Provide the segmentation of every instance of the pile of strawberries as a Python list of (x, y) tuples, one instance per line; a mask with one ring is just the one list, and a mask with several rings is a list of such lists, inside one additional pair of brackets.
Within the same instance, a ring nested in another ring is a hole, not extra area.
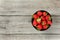
[(41, 31), (46, 30), (50, 27), (52, 23), (52, 19), (50, 14), (46, 11), (42, 10), (41, 10), (37, 11), (37, 12), (33, 14), (32, 23), (33, 27), (36, 28), (36, 29)]

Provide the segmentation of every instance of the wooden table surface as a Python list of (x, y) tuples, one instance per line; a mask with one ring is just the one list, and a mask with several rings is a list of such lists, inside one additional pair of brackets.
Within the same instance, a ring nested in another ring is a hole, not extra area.
[[(0, 0), (0, 40), (60, 40), (60, 0)], [(45, 10), (49, 12), (52, 16), (53, 22), (52, 26), (47, 30), (45, 31), (38, 31), (35, 29), (34, 28), (31, 23), (31, 21), (32, 15), (38, 10)]]

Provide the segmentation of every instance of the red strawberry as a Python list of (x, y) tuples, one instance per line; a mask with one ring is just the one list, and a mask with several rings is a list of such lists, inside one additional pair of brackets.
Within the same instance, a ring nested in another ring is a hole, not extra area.
[(47, 25), (43, 25), (43, 29), (47, 29), (49, 27)]
[(39, 17), (37, 16), (39, 15), (35, 14), (33, 15), (34, 19), (37, 19)]
[(43, 12), (43, 16), (46, 16), (48, 14), (45, 12)]
[(37, 24), (36, 20), (34, 20), (33, 23), (34, 26), (38, 25)]
[(46, 20), (51, 20), (50, 15), (47, 15), (46, 18)]
[(40, 16), (42, 15), (42, 12), (37, 12), (37, 15)]
[(46, 20), (44, 16), (41, 16), (41, 18), (42, 20)]
[(47, 24), (46, 21), (42, 21), (42, 25), (46, 25)]
[(50, 21), (48, 21), (48, 24), (51, 25), (53, 23)]
[(42, 25), (41, 24), (36, 27), (40, 30), (42, 29)]

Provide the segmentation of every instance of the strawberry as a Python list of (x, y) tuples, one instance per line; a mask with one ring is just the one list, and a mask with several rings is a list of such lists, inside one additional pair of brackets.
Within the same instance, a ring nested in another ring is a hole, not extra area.
[(34, 26), (38, 25), (37, 24), (36, 20), (34, 20), (33, 23)]
[(43, 21), (46, 20), (44, 16), (41, 16), (41, 18)]
[(36, 27), (40, 30), (42, 29), (42, 25), (41, 24)]
[(42, 12), (37, 12), (37, 15), (40, 16), (42, 15)]
[(50, 21), (46, 22), (50, 25), (53, 23)]
[(46, 18), (46, 20), (51, 20), (51, 19), (50, 15), (47, 15)]
[(43, 29), (47, 29), (49, 27), (47, 25), (43, 25)]
[(34, 19), (38, 19), (36, 18), (40, 17), (36, 14), (34, 14), (33, 17)]
[(37, 25), (37, 21), (35, 19), (33, 22), (34, 27), (35, 26)]
[(46, 21), (42, 21), (42, 25), (46, 25), (47, 24)]
[(48, 14), (45, 12), (43, 12), (43, 16), (46, 16)]
[(50, 25), (53, 23), (50, 21), (46, 22)]

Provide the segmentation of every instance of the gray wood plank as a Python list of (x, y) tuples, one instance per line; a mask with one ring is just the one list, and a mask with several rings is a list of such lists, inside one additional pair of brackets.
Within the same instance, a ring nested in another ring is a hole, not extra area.
[(53, 15), (60, 15), (60, 8), (59, 3), (60, 5), (60, 0), (1, 0), (0, 3), (0, 15), (31, 15), (37, 11), (38, 10), (45, 10), (52, 14)]
[(51, 28), (47, 29), (49, 30), (43, 31), (39, 31), (35, 30), (31, 23), (31, 17), (33, 16), (29, 15), (31, 16), (0, 16), (0, 34), (35, 34), (33, 33), (38, 34), (45, 34), (43, 33), (51, 34), (49, 33), (54, 34), (60, 34), (59, 29), (60, 31), (60, 16), (52, 16), (53, 20), (53, 24), (52, 24)]
[(60, 40), (60, 35), (0, 35), (0, 40)]

